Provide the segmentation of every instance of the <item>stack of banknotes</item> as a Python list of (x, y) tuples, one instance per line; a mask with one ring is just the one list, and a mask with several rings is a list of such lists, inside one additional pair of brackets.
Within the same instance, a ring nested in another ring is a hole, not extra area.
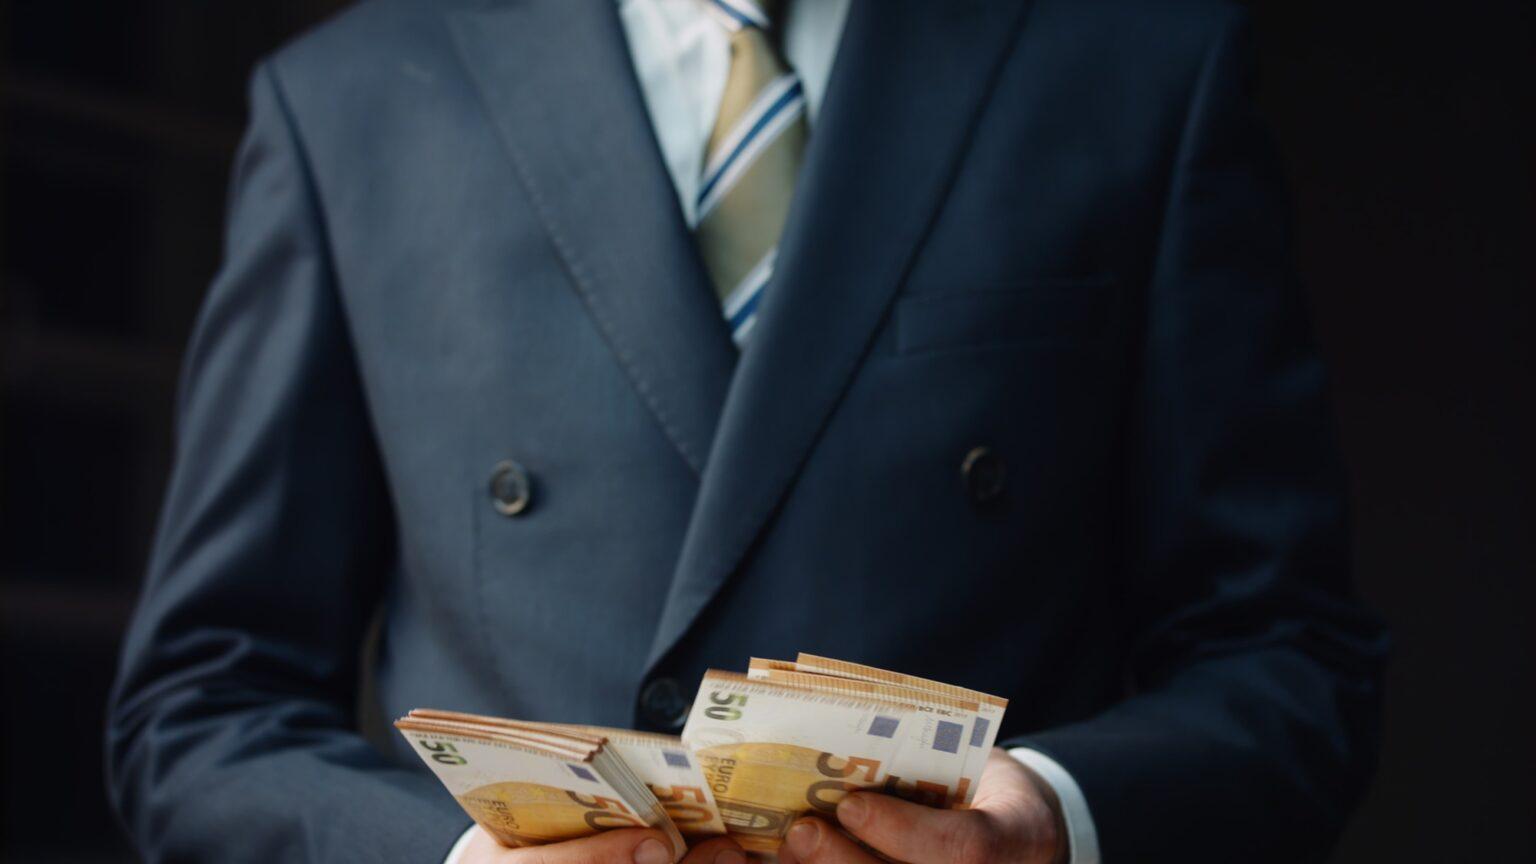
[(425, 709), (414, 710), (395, 725), (471, 817), (504, 846), (526, 846), (572, 839), (619, 827), (654, 827), (666, 833), (680, 858), (689, 843), (728, 833), (755, 857), (772, 860), (791, 824), (805, 814), (835, 820), (836, 803), (851, 790), (872, 790), (943, 808), (969, 806), (1007, 706), (1006, 700), (980, 692), (853, 663), (801, 653), (794, 661), (751, 659), (747, 674), (707, 670), (681, 737), (617, 729), (514, 720)]

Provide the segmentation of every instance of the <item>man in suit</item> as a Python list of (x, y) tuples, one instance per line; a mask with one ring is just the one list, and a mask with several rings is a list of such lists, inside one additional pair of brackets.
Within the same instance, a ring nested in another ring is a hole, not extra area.
[[(252, 75), (250, 128), (237, 161), (225, 258), (191, 342), (179, 406), (177, 459), (142, 601), (127, 639), (108, 730), (114, 797), (135, 843), (149, 860), (613, 862), (664, 858), (653, 836), (627, 831), (534, 850), (496, 850), (397, 741), (378, 751), (355, 730), (360, 647), (374, 615), (382, 626), (370, 673), (386, 716), (424, 704), (513, 716), (677, 731), (702, 669), (805, 649), (953, 681), (1013, 700), (974, 811), (945, 813), (890, 799), (851, 796), (838, 814), (856, 836), (896, 861), (1301, 861), (1323, 857), (1368, 778), (1375, 748), (1383, 635), (1349, 590), (1342, 487), (1317, 364), (1290, 273), (1274, 160), (1246, 102), (1246, 16), (1219, 0), (801, 0), (785, 7), (742, 0), (370, 0), (278, 51)], [(871, 862), (870, 853), (812, 821), (789, 832), (786, 860), (820, 864)], [(730, 841), (692, 851), (697, 864), (740, 860)]]

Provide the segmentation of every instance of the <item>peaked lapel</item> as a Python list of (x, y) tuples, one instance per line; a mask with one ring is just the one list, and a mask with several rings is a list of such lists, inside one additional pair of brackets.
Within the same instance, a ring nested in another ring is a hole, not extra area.
[(449, 10), (448, 21), (456, 46), (502, 138), (517, 173), (584, 306), (670, 441), (696, 475), (703, 472), (737, 356), (666, 170), (634, 72), (614, 0), (492, 0), (481, 6)]
[(938, 209), (993, 78), (1021, 26), (1027, 0), (854, 0), (780, 247), (778, 263), (729, 393), (649, 661), (652, 666), (664, 657), (740, 563), (788, 489), (861, 362), (912, 257)]

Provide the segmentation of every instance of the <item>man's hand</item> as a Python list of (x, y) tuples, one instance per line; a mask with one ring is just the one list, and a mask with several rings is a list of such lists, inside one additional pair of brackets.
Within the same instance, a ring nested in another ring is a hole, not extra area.
[[(510, 849), (502, 846), (476, 825), (459, 860), (460, 864), (671, 864), (674, 855), (663, 832), (651, 829), (621, 829), (608, 831), (589, 837), (546, 845)], [(692, 845), (681, 864), (747, 864), (740, 846), (726, 836)]]
[[(1001, 749), (992, 750), (970, 810), (940, 810), (869, 792), (846, 795), (837, 808), (837, 819), (848, 832), (891, 859), (908, 864), (1059, 864), (1067, 859), (1065, 829), (1056, 799), (1049, 786)], [(863, 849), (829, 823), (809, 817), (792, 826), (780, 855), (780, 864), (880, 864), (879, 859)]]

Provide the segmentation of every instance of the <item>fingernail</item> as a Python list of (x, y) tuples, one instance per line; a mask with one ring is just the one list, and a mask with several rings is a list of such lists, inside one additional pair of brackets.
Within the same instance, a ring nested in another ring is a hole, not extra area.
[(671, 864), (672, 857), (665, 844), (654, 838), (647, 838), (636, 847), (633, 853), (634, 864)]
[(720, 851), (716, 854), (713, 860), (713, 864), (746, 864), (746, 858), (742, 852), (734, 848), (728, 848)]
[(787, 841), (796, 857), (804, 860), (810, 857), (816, 847), (819, 835), (819, 829), (813, 821), (803, 821), (792, 826), (787, 836)]
[(868, 806), (861, 796), (851, 795), (844, 798), (839, 804), (836, 811), (839, 822), (845, 827), (851, 829), (856, 829), (864, 823), (868, 814)]

